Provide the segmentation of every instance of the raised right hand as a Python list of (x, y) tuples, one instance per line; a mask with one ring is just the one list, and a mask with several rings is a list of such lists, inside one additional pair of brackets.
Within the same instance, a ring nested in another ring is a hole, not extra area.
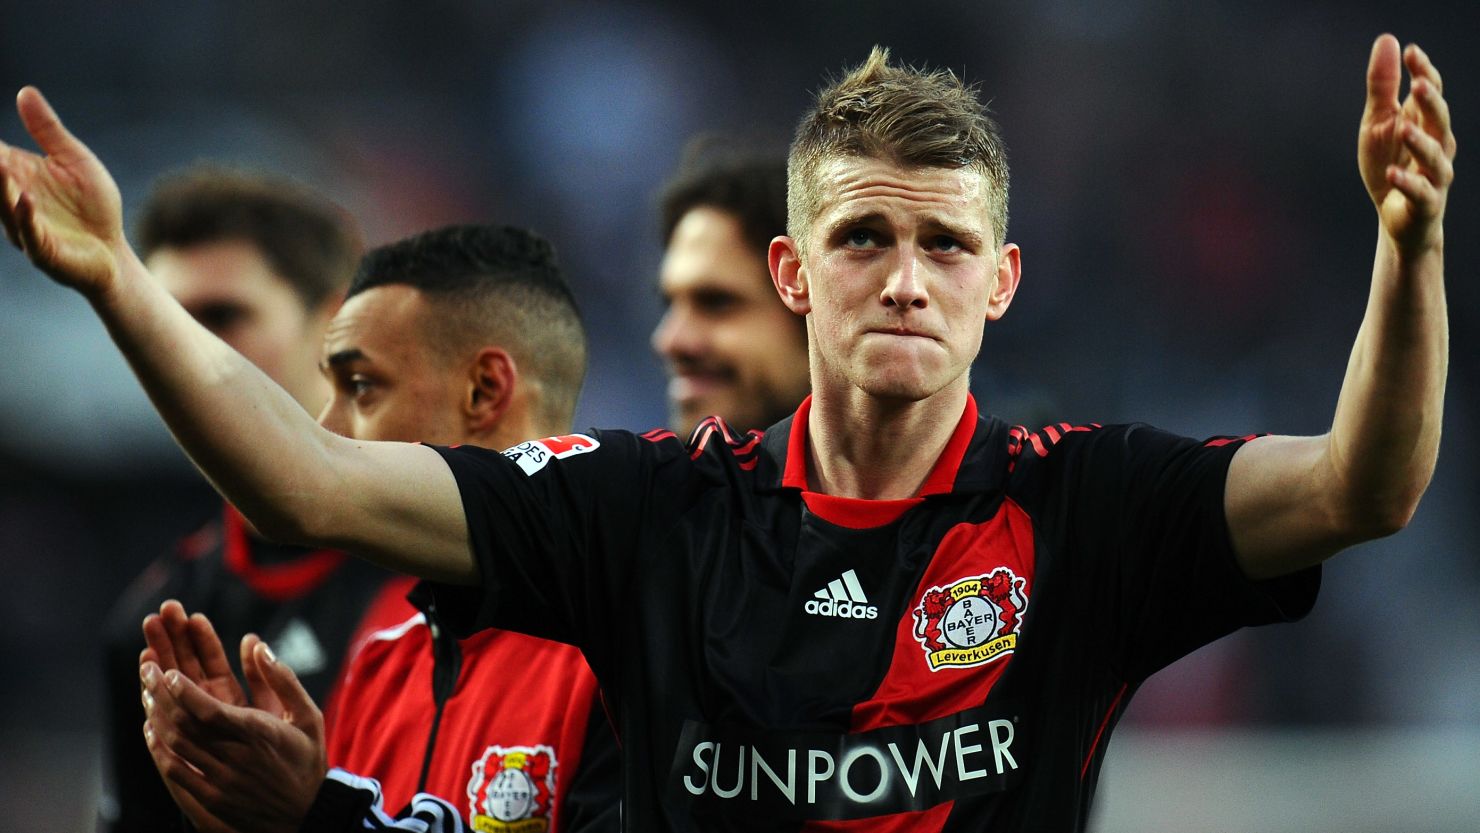
[(93, 153), (66, 130), (56, 114), (37, 89), (27, 86), (17, 95), (17, 109), (26, 128), (44, 155), (40, 155), (0, 142), (0, 220), (11, 243), (23, 251), (32, 262), (58, 282), (93, 298), (110, 291), (126, 259), (134, 257), (123, 232), (120, 193), (110, 174)]

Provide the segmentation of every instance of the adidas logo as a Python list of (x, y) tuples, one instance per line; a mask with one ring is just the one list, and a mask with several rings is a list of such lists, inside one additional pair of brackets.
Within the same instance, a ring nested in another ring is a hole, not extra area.
[(813, 593), (815, 598), (807, 601), (804, 609), (811, 614), (830, 617), (864, 619), (874, 619), (878, 617), (878, 607), (868, 604), (868, 600), (853, 569), (849, 569), (842, 574), (840, 578), (831, 580), (827, 586)]

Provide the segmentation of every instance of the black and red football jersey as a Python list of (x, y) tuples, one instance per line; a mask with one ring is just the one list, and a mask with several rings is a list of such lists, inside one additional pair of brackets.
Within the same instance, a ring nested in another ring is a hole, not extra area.
[(521, 444), (500, 454), (470, 447), (441, 450), (459, 482), (482, 580), (479, 588), (438, 587), (438, 603), (457, 629), (496, 626), (579, 645), (598, 677), (622, 740), (625, 829), (647, 831), (1037, 831), (1083, 830), (1108, 735), (1137, 686), (1156, 669), (1239, 627), (1295, 618), (1310, 609), (1320, 578), (1315, 568), (1270, 583), (1246, 580), (1232, 554), (1223, 508), (1225, 471), (1242, 439), (1197, 442), (1143, 426), (1055, 426), (1032, 432), (980, 416), (969, 398), (956, 430), (916, 498), (894, 501), (855, 501), (806, 491), (806, 426), (810, 402), (765, 434), (734, 435), (718, 420), (705, 421), (686, 445), (669, 432), (600, 431)]

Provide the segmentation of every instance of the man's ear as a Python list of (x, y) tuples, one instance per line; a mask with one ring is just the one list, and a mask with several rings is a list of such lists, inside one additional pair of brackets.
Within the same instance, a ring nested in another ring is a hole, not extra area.
[(800, 257), (800, 247), (792, 237), (778, 236), (772, 240), (768, 252), (768, 263), (774, 285), (784, 305), (797, 315), (807, 315), (811, 310), (808, 277)]
[(1002, 247), (997, 264), (995, 285), (989, 297), (986, 318), (993, 321), (1000, 319), (1006, 312), (1017, 290), (1021, 275), (1020, 250), (1018, 244), (1006, 243)]
[(479, 350), (469, 368), (467, 392), (464, 402), (465, 415), (472, 433), (491, 431), (503, 417), (511, 405), (519, 380), (519, 372), (513, 357), (503, 349), (495, 347), (485, 347)]

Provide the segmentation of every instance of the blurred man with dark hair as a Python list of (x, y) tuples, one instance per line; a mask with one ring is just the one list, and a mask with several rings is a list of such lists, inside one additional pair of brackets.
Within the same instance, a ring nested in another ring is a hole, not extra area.
[[(289, 705), (265, 712), (248, 708), (206, 618), (190, 619), (173, 603), (145, 622), (156, 657), (181, 670), (200, 667), (211, 690), (225, 693), (222, 722), (234, 725), (236, 743), (200, 745), (231, 765), (212, 775), (212, 793), (198, 796), (164, 748), (156, 745), (157, 761), (193, 821), (206, 829), (219, 822), (238, 829), (270, 821), (282, 829), (417, 829), (429, 817), (463, 820), (476, 830), (616, 831), (619, 794), (615, 738), (598, 702), (596, 682), (577, 648), (507, 631), (488, 630), (459, 641), (441, 622), (427, 587), (393, 581), (376, 599), (330, 708), (327, 729), (307, 695), (280, 665), (259, 677), (249, 640), (243, 654), (254, 696), (281, 685)], [(576, 305), (547, 241), (523, 230), (500, 226), (455, 226), (430, 231), (367, 253), (322, 344), (323, 371), (333, 384), (333, 396), (319, 418), (323, 426), (355, 440), (468, 444), (536, 457), (578, 445), (568, 433), (585, 370), (586, 340)], [(399, 826), (376, 811), (405, 806)]]
[(660, 269), (659, 290), (667, 310), (652, 335), (652, 346), (664, 358), (669, 377), (670, 426), (686, 437), (705, 416), (717, 415), (741, 429), (763, 429), (789, 414), (809, 391), (805, 321), (785, 308), (772, 286), (766, 260), (770, 240), (786, 231), (786, 174), (784, 158), (765, 156), (713, 137), (692, 142), (677, 173), (663, 189), (660, 212), (665, 251)]
[[(140, 252), (155, 278), (193, 317), (269, 375), (309, 413), (319, 412), (330, 390), (317, 368), (325, 328), (341, 300), (361, 249), (353, 220), (336, 205), (293, 182), (215, 167), (197, 167), (161, 180), (141, 210), (135, 231)], [(111, 792), (100, 803), (103, 827), (117, 831), (159, 831), (178, 827), (180, 816), (154, 771), (137, 729), (144, 718), (138, 698), (139, 619), (173, 596), (212, 616), (232, 640), (253, 629), (272, 639), (314, 693), (327, 694), (362, 608), (388, 575), (334, 551), (279, 546), (259, 539), (229, 506), (220, 515), (151, 565), (125, 593), (109, 617), (105, 638), (109, 745), (106, 772)]]

